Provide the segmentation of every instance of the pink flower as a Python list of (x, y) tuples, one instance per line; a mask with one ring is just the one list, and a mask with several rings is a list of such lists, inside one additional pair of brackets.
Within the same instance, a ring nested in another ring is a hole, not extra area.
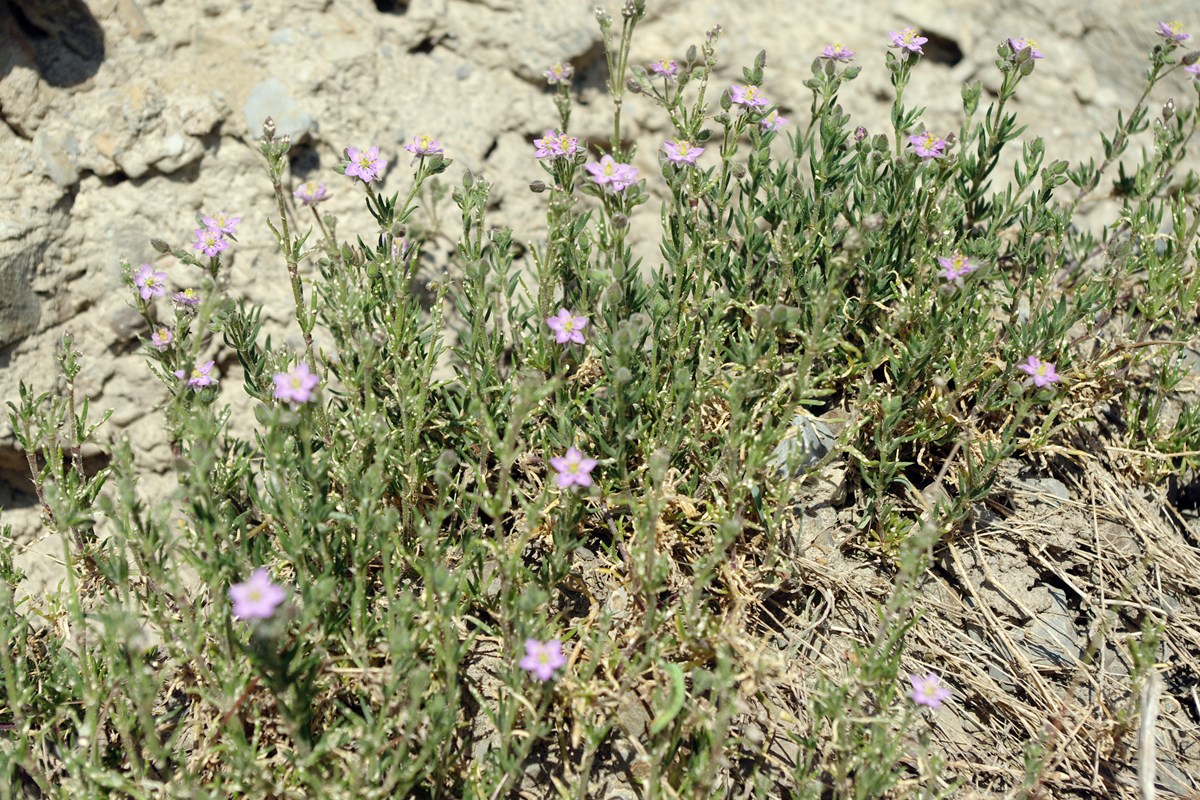
[(669, 161), (678, 165), (684, 164), (689, 165), (696, 165), (696, 159), (705, 151), (702, 147), (694, 146), (692, 142), (682, 139), (674, 139), (665, 141), (663, 146)]
[(359, 177), (365, 184), (380, 179), (389, 162), (379, 157), (379, 147), (373, 146), (364, 151), (349, 146), (346, 150), (347, 161), (344, 174), (350, 177)]
[(1029, 356), (1027, 362), (1019, 365), (1018, 368), (1030, 375), (1033, 383), (1038, 389), (1060, 381), (1060, 377), (1056, 372), (1055, 364), (1051, 362), (1043, 362), (1033, 356)]
[(531, 638), (525, 641), (525, 656), (519, 661), (519, 667), (531, 673), (538, 680), (543, 682), (553, 679), (556, 671), (566, 665), (567, 660), (562, 651), (561, 640), (553, 639), (544, 643)]
[(850, 62), (853, 58), (855, 53), (847, 48), (841, 43), (834, 44), (825, 46), (820, 55), (821, 58), (842, 62)]
[(148, 300), (153, 296), (163, 296), (166, 291), (165, 281), (167, 277), (165, 272), (155, 271), (150, 264), (146, 263), (141, 265), (138, 272), (134, 277), (134, 282), (139, 291), (140, 297), (144, 300)]
[(928, 673), (923, 677), (912, 673), (909, 677), (912, 689), (909, 695), (915, 704), (926, 706), (933, 709), (940, 708), (943, 702), (952, 697), (949, 689), (941, 685), (940, 677), (933, 673)]
[(893, 44), (891, 46), (919, 54), (923, 54), (922, 45), (928, 41), (927, 37), (922, 37), (913, 27), (906, 27), (902, 31), (896, 32), (891, 32), (889, 36)]
[(201, 299), (199, 293), (193, 288), (187, 288), (172, 295), (172, 302), (179, 308), (194, 308), (199, 305)]
[(1174, 46), (1179, 44), (1189, 39), (1191, 35), (1182, 31), (1182, 24), (1178, 21), (1167, 22), (1163, 21), (1158, 24), (1157, 34), (1163, 37)]
[(652, 72), (669, 80), (674, 79), (678, 73), (679, 67), (677, 62), (664, 57), (652, 64), (650, 68)]
[(570, 342), (578, 344), (584, 344), (583, 329), (588, 325), (588, 318), (584, 316), (575, 316), (565, 308), (561, 308), (557, 315), (546, 319), (546, 324), (556, 333), (556, 343), (563, 344)]
[(971, 261), (961, 254), (955, 253), (948, 257), (939, 256), (937, 260), (942, 269), (942, 276), (949, 282), (961, 288), (964, 286), (963, 277), (972, 272), (977, 268)]
[(194, 231), (196, 239), (192, 248), (201, 251), (206, 255), (212, 257), (227, 249), (229, 244), (220, 230), (209, 228), (201, 228)]
[(637, 181), (637, 169), (631, 165), (616, 162), (611, 155), (605, 154), (600, 162), (587, 164), (585, 168), (591, 175), (597, 185), (605, 186), (613, 193), (620, 192)]
[(287, 401), (299, 405), (307, 402), (312, 398), (314, 391), (320, 380), (319, 376), (311, 373), (309, 366), (301, 362), (290, 371), (276, 374), (273, 378), (274, 386), (274, 398)]
[(1184, 71), (1188, 73), (1194, 77), (1200, 80), (1200, 62), (1195, 64), (1189, 65), (1184, 67)]
[(579, 149), (578, 138), (548, 128), (542, 138), (534, 139), (535, 151), (535, 158), (556, 158), (573, 156)]
[(404, 146), (405, 149), (417, 156), (423, 156), (438, 155), (444, 152), (440, 142), (427, 135), (416, 135), (410, 143)]
[(170, 345), (174, 338), (173, 332), (169, 328), (161, 327), (153, 332), (151, 338), (152, 345), (161, 352), (166, 350)]
[(273, 616), (277, 607), (284, 601), (286, 594), (283, 588), (273, 583), (266, 569), (260, 568), (254, 571), (248, 580), (242, 583), (233, 584), (229, 589), (229, 596), (233, 604), (232, 612), (234, 617), (240, 620), (251, 619), (267, 619)]
[(922, 134), (909, 136), (908, 141), (913, 147), (915, 153), (923, 159), (941, 158), (944, 154), (944, 150), (947, 144), (946, 140), (936, 136), (927, 131)]
[(760, 120), (760, 125), (764, 132), (772, 132), (777, 131), (784, 126), (788, 124), (788, 120), (780, 115), (777, 109), (774, 109)]
[(296, 189), (293, 196), (305, 206), (314, 206), (328, 197), (328, 193), (324, 184), (313, 181), (308, 181)]
[(1037, 48), (1037, 44), (1034, 40), (1022, 37), (1018, 39), (1009, 38), (1006, 42), (1013, 52), (1014, 56), (1026, 48), (1030, 49), (1030, 59), (1035, 60), (1040, 60), (1045, 56)]
[(753, 85), (740, 85), (734, 84), (730, 89), (731, 102), (736, 105), (739, 105), (745, 108), (759, 108), (769, 105), (769, 102), (761, 93), (760, 87)]
[(218, 212), (211, 216), (206, 216), (202, 218), (203, 224), (209, 228), (220, 231), (224, 234), (235, 235), (237, 225), (241, 221), (242, 217), (232, 217), (227, 215), (223, 212)]
[(215, 362), (211, 360), (202, 364), (199, 363), (195, 364), (189, 375), (185, 370), (176, 370), (173, 374), (178, 378), (183, 379), (187, 375), (187, 386), (193, 389), (199, 389), (215, 384), (216, 380), (210, 374)]
[(569, 83), (574, 74), (573, 66), (569, 63), (566, 62), (562, 63), (556, 63), (543, 73), (550, 85)]
[(550, 461), (551, 465), (557, 472), (557, 485), (561, 488), (568, 488), (573, 485), (584, 487), (592, 485), (592, 480), (589, 473), (597, 466), (597, 460), (586, 458), (576, 447), (570, 447), (564, 456), (551, 457)]

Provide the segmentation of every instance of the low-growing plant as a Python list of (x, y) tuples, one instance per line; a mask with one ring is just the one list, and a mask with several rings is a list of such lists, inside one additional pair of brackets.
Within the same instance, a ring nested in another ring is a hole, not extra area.
[[(559, 122), (533, 143), (547, 236), (519, 261), (513, 232), (488, 222), (489, 183), (452, 169), (452, 144), (417, 135), (406, 174), (399, 155), (349, 146), (335, 182), (361, 194), (377, 227), (348, 241), (322, 208), (327, 182), (292, 183), (287, 142), (266, 122), (260, 146), (276, 201), (267, 218), (286, 268), (304, 349), (295, 353), (264, 336), (261, 309), (242, 299), (222, 260), (243, 219), (221, 213), (199, 219), (192, 248), (153, 243), (195, 279), (168, 299), (167, 274), (150, 264), (122, 269), (146, 328), (148, 371), (167, 389), (161, 408), (179, 490), (164, 498), (142, 496), (130, 443), (118, 438), (108, 467), (89, 473), (79, 455), (98, 429), (74, 383), (83, 365), (66, 337), (58, 391), (27, 389), (8, 408), (34, 480), (46, 530), (62, 537), (66, 581), (51, 597), (28, 597), (7, 542), (0, 555), (0, 797), (601, 797), (609, 784), (633, 785), (641, 797), (949, 797), (971, 777), (943, 780), (927, 714), (966, 699), (953, 677), (918, 668), (906, 649), (918, 584), (938, 549), (974, 525), (1006, 459), (1087, 448), (1097, 409), (1108, 409), (1112, 440), (1139, 455), (1146, 480), (1198, 464), (1200, 415), (1166, 413), (1187, 370), (1182, 345), (1195, 339), (1200, 181), (1177, 171), (1200, 121), (1194, 96), (1150, 119), (1149, 91), (1180, 72), (1200, 86), (1195, 57), (1169, 25), (1152, 51), (1145, 92), (1104, 143), (1103, 163), (1048, 162), (1042, 138), (1027, 138), (1010, 103), (1044, 55), (1025, 38), (998, 44), (999, 90), (984, 110), (981, 84), (964, 86), (958, 130), (927, 129), (907, 90), (926, 40), (911, 28), (894, 34), (884, 63), (894, 88), (890, 130), (870, 132), (855, 124), (838, 97), (861, 70), (846, 47), (833, 44), (811, 63), (811, 106), (786, 120), (769, 94), (765, 53), (730, 87), (715, 76), (719, 27), (678, 59), (635, 65), (630, 48), (645, 2), (630, 0), (616, 20), (599, 11), (613, 111), (609, 138), (586, 140), (571, 132), (572, 68), (547, 70)], [(805, 586), (815, 563), (797, 552), (797, 488), (824, 476), (834, 458), (844, 465), (841, 501), (858, 523), (845, 542), (867, 553), (895, 591), (837, 671), (786, 645), (759, 612), (774, 594)], [(450, 270), (431, 276), (426, 268), (443, 228), (422, 202), (448, 190), (462, 217)], [(621, 110), (652, 103), (674, 130), (649, 163)], [(1100, 232), (1074, 227), (1075, 212), (1109, 180), (1120, 209)], [(636, 259), (631, 218), (660, 213), (659, 259)], [(253, 437), (234, 436), (223, 396), (241, 390), (254, 405)], [(824, 456), (784, 445), (829, 420), (841, 422)], [(1124, 162), (1131, 139), (1150, 128), (1154, 147)], [(1033, 741), (1026, 790), (1042, 780)], [(1011, 177), (997, 168), (1018, 144)]]

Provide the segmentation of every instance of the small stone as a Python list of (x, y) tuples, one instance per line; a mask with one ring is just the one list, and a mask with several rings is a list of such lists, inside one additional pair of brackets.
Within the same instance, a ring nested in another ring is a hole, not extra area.
[(1068, 487), (1060, 481), (1051, 477), (1025, 478), (1020, 480), (1019, 486), (1031, 492), (1043, 495), (1049, 495), (1063, 501), (1069, 501), (1071, 496)]
[[(816, 465), (833, 448), (837, 438), (831, 427), (827, 423), (800, 410), (795, 416), (791, 426), (772, 454), (771, 462), (784, 477), (799, 478), (802, 469)], [(789, 469), (789, 465), (794, 464), (796, 469)]]
[(314, 120), (297, 102), (282, 81), (273, 76), (258, 83), (252, 90), (243, 108), (243, 112), (247, 128), (255, 135), (260, 131), (265, 118), (272, 117), (276, 123), (277, 136), (289, 136), (293, 142), (299, 141), (314, 130)]
[(33, 139), (34, 151), (41, 161), (46, 175), (57, 185), (63, 188), (68, 188), (79, 182), (79, 174), (77, 163), (79, 152), (79, 144), (73, 133), (69, 131), (59, 135), (55, 135), (44, 130), (39, 130)]

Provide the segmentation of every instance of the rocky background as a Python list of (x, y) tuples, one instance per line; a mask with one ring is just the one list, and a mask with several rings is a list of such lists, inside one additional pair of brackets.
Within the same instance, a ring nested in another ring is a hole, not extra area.
[[(264, 222), (274, 205), (256, 139), (268, 114), (293, 142), (292, 179), (320, 179), (329, 185), (342, 239), (371, 229), (357, 186), (333, 172), (344, 147), (378, 145), (391, 164), (385, 190), (405, 186), (408, 162), (400, 146), (420, 132), (439, 138), (455, 163), (447, 176), (453, 181), (467, 168), (494, 183), (494, 223), (512, 225), (520, 242), (544, 236), (544, 216), (527, 183), (542, 176), (532, 156), (531, 140), (557, 119), (541, 70), (562, 59), (576, 66), (574, 134), (606, 140), (610, 124), (600, 33), (587, 0), (0, 0), (0, 311), (0, 400), (16, 399), (19, 381), (44, 391), (54, 384), (54, 348), (64, 332), (71, 331), (86, 363), (78, 388), (93, 398), (93, 408), (115, 410), (101, 436), (130, 436), (150, 487), (167, 485), (168, 453), (156, 405), (165, 395), (148, 371), (142, 349), (148, 334), (119, 275), (121, 259), (166, 268), (174, 290), (191, 285), (196, 277), (150, 248), (151, 236), (188, 248), (199, 214), (223, 211), (245, 217), (230, 256), (233, 292), (264, 307), (275, 342), (297, 339), (284, 267)], [(635, 42), (634, 63), (681, 56), (715, 24), (724, 26), (718, 52), (730, 83), (762, 48), (768, 53), (765, 91), (795, 123), (804, 121), (810, 99), (802, 84), (819, 49), (836, 40), (856, 51), (864, 72), (842, 96), (842, 106), (871, 131), (888, 131), (889, 80), (882, 61), (888, 32), (911, 24), (931, 39), (905, 100), (928, 108), (924, 121), (934, 132), (956, 129), (961, 118), (960, 85), (977, 79), (993, 91), (999, 84), (994, 48), (1006, 37), (1030, 36), (1046, 55), (1022, 87), (1016, 107), (1029, 132), (1047, 139), (1047, 160), (1099, 157), (1099, 131), (1113, 128), (1118, 109), (1131, 107), (1139, 95), (1157, 21), (1179, 19), (1200, 38), (1200, 10), (1189, 0), (942, 2), (797, 3), (792, 0), (649, 0), (650, 13)], [(38, 518), (26, 467), (5, 414), (0, 423), (0, 508), (15, 537), (38, 552)], [(639, 164), (646, 175), (656, 174), (653, 142), (668, 126), (649, 101), (630, 97), (625, 119), (645, 134)], [(431, 275), (454, 244), (453, 220), (425, 247)], [(1176, 76), (1154, 91), (1152, 109), (1174, 96), (1184, 103), (1193, 88)], [(220, 379), (232, 388), (240, 385), (236, 359), (216, 352)], [(648, 243), (657, 214), (652, 203), (641, 222)], [(223, 400), (237, 404), (239, 391), (226, 391)], [(618, 15), (617, 0), (598, 0)]]

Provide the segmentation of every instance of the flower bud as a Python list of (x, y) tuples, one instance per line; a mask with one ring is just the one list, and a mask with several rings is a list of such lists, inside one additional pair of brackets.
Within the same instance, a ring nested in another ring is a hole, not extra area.
[(860, 125), (855, 129), (854, 134), (854, 138), (856, 142), (861, 142), (867, 137), (868, 133), (865, 127)]
[(150, 240), (151, 247), (160, 254), (165, 254), (169, 252), (170, 248), (167, 242), (156, 238)]
[(263, 137), (269, 140), (273, 139), (276, 131), (275, 123), (272, 117), (268, 116), (263, 123)]
[(1200, 58), (1200, 51), (1192, 51), (1182, 56), (1181, 62), (1183, 66), (1193, 66)]
[(545, 191), (547, 187), (544, 181), (540, 180), (535, 180), (529, 183), (530, 190), (535, 193), (541, 193)]
[(626, 82), (625, 86), (628, 91), (633, 94), (640, 94), (642, 90), (641, 84), (635, 78), (629, 78)]
[(1173, 98), (1169, 98), (1164, 104), (1161, 111), (1163, 122), (1169, 122), (1175, 114), (1176, 107)]
[(614, 228), (619, 230), (628, 227), (629, 221), (627, 215), (620, 213), (615, 213), (612, 218), (612, 223)]

